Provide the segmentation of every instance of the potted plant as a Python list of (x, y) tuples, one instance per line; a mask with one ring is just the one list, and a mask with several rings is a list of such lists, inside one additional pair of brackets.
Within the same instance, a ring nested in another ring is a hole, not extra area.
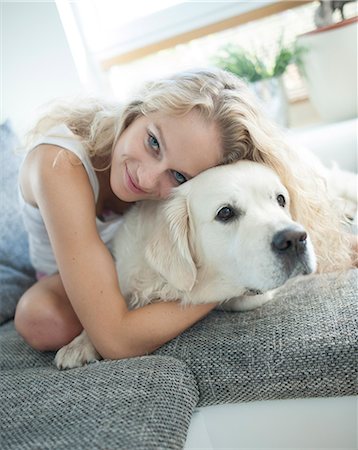
[(294, 43), (290, 46), (284, 46), (281, 39), (279, 43), (279, 50), (271, 63), (264, 63), (260, 58), (253, 54), (248, 52), (237, 46), (230, 44), (220, 49), (214, 60), (214, 64), (235, 74), (249, 83), (255, 93), (262, 102), (265, 109), (269, 116), (279, 124), (284, 126), (288, 126), (288, 103), (282, 79), (282, 75), (286, 72), (287, 68), (290, 64), (295, 64), (302, 70), (302, 56), (305, 51), (304, 47)]

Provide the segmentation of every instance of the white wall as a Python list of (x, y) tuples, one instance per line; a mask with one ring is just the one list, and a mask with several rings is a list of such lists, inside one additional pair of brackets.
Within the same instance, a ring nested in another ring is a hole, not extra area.
[(19, 134), (23, 133), (32, 121), (37, 107), (54, 98), (81, 94), (83, 91), (65, 35), (59, 16), (55, 2), (20, 2), (8, 1), (0, 3), (2, 15), (1, 22), (1, 121), (10, 118), (15, 129)]

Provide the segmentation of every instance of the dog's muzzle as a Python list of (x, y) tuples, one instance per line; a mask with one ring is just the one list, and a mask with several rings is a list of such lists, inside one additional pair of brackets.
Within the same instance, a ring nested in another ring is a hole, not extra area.
[(307, 234), (303, 228), (297, 226), (293, 226), (282, 230), (278, 232), (273, 236), (272, 243), (272, 247), (274, 251), (283, 254), (290, 254), (295, 255), (302, 253), (306, 250), (307, 238)]
[(272, 239), (271, 246), (274, 252), (283, 262), (286, 270), (289, 274), (295, 271), (298, 264), (306, 267), (307, 271), (303, 269), (302, 272), (307, 273), (311, 272), (306, 265), (307, 241), (307, 233), (303, 228), (297, 225), (294, 225), (275, 233)]

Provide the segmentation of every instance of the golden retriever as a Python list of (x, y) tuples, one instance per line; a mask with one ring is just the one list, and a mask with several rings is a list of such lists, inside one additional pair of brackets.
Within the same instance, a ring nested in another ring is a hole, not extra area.
[[(241, 161), (236, 163), (209, 169), (176, 189), (168, 200), (162, 202), (154, 201), (145, 201), (136, 205), (125, 215), (123, 223), (114, 241), (114, 252), (121, 290), (130, 308), (136, 308), (155, 301), (166, 301), (181, 300), (183, 305), (213, 302), (220, 302), (224, 308), (236, 311), (248, 310), (260, 306), (272, 298), (273, 290), (281, 286), (290, 278), (315, 272), (316, 258), (310, 238), (303, 227), (292, 219), (290, 213), (290, 199), (287, 191), (274, 171), (266, 166), (250, 161)], [(76, 339), (58, 351), (55, 361), (58, 368), (68, 368), (75, 367), (100, 358), (84, 330)]]

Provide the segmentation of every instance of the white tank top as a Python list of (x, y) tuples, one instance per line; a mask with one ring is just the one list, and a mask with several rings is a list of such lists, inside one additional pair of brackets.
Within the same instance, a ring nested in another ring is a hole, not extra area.
[[(19, 188), (20, 206), (25, 227), (29, 236), (29, 251), (31, 261), (36, 271), (45, 273), (49, 275), (58, 272), (57, 264), (55, 258), (40, 210), (25, 201)], [(74, 153), (81, 161), (88, 175), (94, 194), (97, 203), (99, 192), (99, 185), (97, 177), (86, 151), (80, 140), (64, 125), (60, 125), (50, 129), (45, 135), (39, 137), (28, 152), (30, 152), (36, 147), (41, 144), (51, 144), (61, 147)], [(110, 250), (110, 244), (122, 221), (122, 215), (112, 214), (104, 221), (96, 218), (97, 229), (101, 239)]]

